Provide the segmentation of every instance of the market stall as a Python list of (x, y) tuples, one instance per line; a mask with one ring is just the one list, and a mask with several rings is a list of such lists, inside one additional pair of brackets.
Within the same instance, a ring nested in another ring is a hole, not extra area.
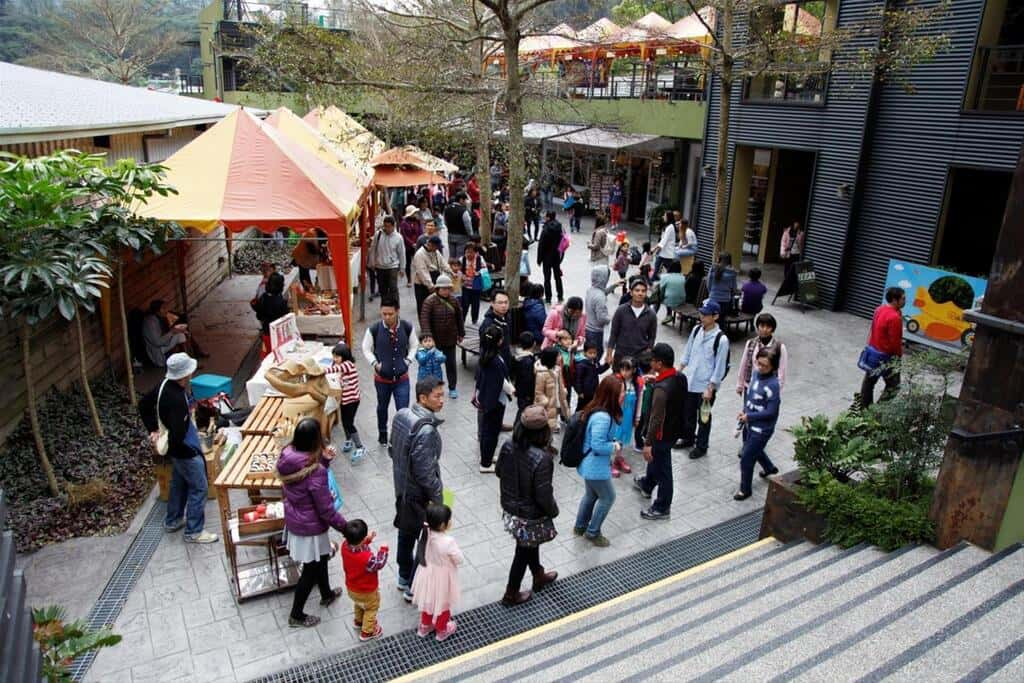
[[(171, 221), (207, 234), (222, 225), (235, 234), (254, 227), (269, 235), (281, 227), (302, 231), (318, 228), (326, 235), (336, 282), (349, 283), (348, 226), (358, 220), (365, 192), (353, 179), (271, 126), (263, 123), (243, 109), (231, 114), (166, 160), (168, 183), (177, 189), (177, 194), (153, 197), (135, 210), (140, 216)], [(351, 340), (351, 296), (347, 287), (339, 302), (343, 326), (336, 332)]]

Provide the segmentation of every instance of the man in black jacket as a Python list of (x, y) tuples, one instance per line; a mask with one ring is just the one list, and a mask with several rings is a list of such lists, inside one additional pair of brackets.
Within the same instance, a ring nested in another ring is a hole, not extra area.
[(452, 202), (448, 204), (444, 210), (444, 223), (448, 231), (449, 253), (451, 258), (458, 258), (462, 256), (466, 244), (475, 233), (469, 206), (469, 199), (465, 192), (458, 192), (453, 198)]
[(618, 362), (622, 357), (629, 356), (635, 360), (642, 354), (651, 350), (656, 340), (658, 324), (657, 315), (646, 303), (647, 286), (642, 278), (638, 277), (632, 280), (630, 288), (631, 299), (617, 308), (612, 318), (610, 335), (608, 341), (605, 362)]
[(558, 303), (562, 302), (564, 297), (561, 264), (563, 255), (558, 249), (563, 233), (563, 228), (560, 222), (556, 220), (556, 215), (554, 211), (548, 211), (545, 216), (545, 222), (541, 230), (538, 246), (537, 257), (537, 263), (543, 270), (546, 303), (550, 304), (552, 300), (551, 276), (554, 274)]
[(204, 531), (206, 502), (208, 489), (205, 461), (202, 452), (198, 430), (192, 418), (189, 390), (191, 378), (197, 367), (197, 361), (184, 353), (175, 353), (166, 360), (166, 376), (161, 384), (142, 398), (139, 404), (140, 416), (150, 434), (151, 440), (156, 447), (161, 425), (167, 432), (168, 449), (166, 455), (171, 458), (172, 472), (164, 529), (169, 533), (185, 528), (184, 541), (191, 543), (212, 543), (219, 540), (217, 535)]
[(655, 374), (654, 387), (644, 443), (643, 457), (648, 464), (645, 475), (634, 477), (634, 485), (645, 498), (651, 498), (653, 491), (657, 488), (657, 497), (649, 508), (641, 511), (641, 517), (648, 520), (669, 520), (673, 494), (673, 480), (671, 458), (671, 449), (675, 440), (682, 431), (682, 414), (678, 409), (687, 393), (687, 382), (685, 376), (676, 372), (674, 368), (674, 352), (668, 344), (661, 343), (654, 345), (651, 355), (651, 372)]

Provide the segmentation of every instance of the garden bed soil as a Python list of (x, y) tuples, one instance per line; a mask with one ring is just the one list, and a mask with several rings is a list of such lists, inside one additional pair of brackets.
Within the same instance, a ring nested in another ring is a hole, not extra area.
[(800, 485), (800, 470), (794, 470), (780, 476), (770, 477), (769, 486), (759, 538), (773, 537), (782, 542), (805, 540), (815, 543), (824, 543), (827, 522), (824, 516), (806, 509), (799, 501), (797, 489)]
[[(0, 483), (9, 509), (8, 527), (13, 531), (19, 553), (32, 551), (49, 544), (77, 537), (122, 533), (131, 523), (138, 509), (153, 487), (154, 477), (151, 448), (137, 411), (130, 404), (126, 389), (112, 379), (106, 377), (93, 380), (92, 389), (105, 432), (103, 439), (95, 434), (82, 393), (76, 385), (65, 391), (49, 391), (40, 403), (39, 416), (47, 452), (64, 493), (58, 497), (51, 496), (34, 444), (27, 415), (0, 448)], [(89, 498), (76, 502), (69, 501), (67, 485), (78, 485), (80, 494), (87, 492)]]

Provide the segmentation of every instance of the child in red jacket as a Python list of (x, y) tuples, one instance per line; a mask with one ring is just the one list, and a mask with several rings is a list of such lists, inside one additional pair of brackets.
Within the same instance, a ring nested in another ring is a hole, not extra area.
[(376, 619), (380, 604), (378, 573), (386, 564), (388, 556), (388, 547), (383, 543), (375, 554), (371, 547), (377, 532), (369, 533), (366, 523), (360, 519), (349, 520), (343, 531), (346, 540), (342, 545), (341, 554), (347, 591), (354, 604), (355, 617), (354, 626), (360, 629), (360, 640), (364, 642), (378, 638), (382, 635), (382, 630)]

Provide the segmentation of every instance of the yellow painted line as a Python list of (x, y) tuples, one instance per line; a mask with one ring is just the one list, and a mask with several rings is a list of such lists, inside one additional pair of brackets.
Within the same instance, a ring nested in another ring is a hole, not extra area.
[(583, 610), (456, 657), (394, 679), (390, 683), (406, 683), (426, 677), (469, 662), (474, 659), (526, 641), (558, 628), (585, 618), (643, 595), (668, 586), (741, 556), (761, 547), (777, 542), (775, 538), (769, 537), (711, 560), (669, 577)]

